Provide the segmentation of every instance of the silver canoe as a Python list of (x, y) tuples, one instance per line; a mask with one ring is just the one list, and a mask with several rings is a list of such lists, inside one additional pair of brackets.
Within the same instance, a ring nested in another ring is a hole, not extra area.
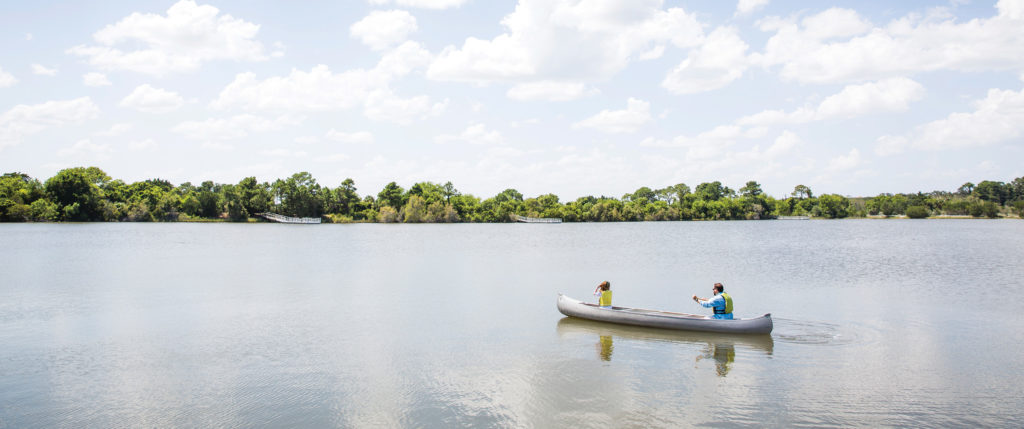
[(598, 321), (638, 326), (681, 330), (742, 334), (770, 334), (773, 328), (773, 324), (770, 313), (756, 318), (726, 320), (710, 318), (706, 316), (655, 310), (614, 306), (610, 308), (603, 308), (591, 303), (585, 303), (559, 294), (557, 304), (558, 309), (563, 315)]

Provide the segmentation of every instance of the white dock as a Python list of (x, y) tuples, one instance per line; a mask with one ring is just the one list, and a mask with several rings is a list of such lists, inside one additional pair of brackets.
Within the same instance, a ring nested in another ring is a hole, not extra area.
[(291, 217), (273, 213), (257, 213), (256, 215), (269, 221), (281, 223), (296, 224), (321, 224), (321, 218), (317, 217), (316, 218), (302, 217)]
[(529, 223), (562, 223), (562, 218), (538, 218), (528, 217), (512, 214), (511, 216), (512, 220), (516, 222)]

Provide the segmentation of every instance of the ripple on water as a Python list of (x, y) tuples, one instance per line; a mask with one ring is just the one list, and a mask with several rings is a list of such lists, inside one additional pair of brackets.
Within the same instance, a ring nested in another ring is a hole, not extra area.
[(829, 346), (843, 346), (867, 341), (871, 336), (867, 331), (849, 326), (843, 326), (826, 322), (775, 318), (772, 337), (777, 341), (784, 343)]

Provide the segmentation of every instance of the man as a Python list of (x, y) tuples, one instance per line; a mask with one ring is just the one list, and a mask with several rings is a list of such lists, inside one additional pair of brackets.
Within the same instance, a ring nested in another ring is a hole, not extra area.
[(733, 303), (732, 299), (728, 294), (724, 293), (724, 286), (720, 283), (715, 283), (713, 286), (714, 297), (710, 299), (703, 299), (693, 295), (693, 300), (706, 308), (713, 308), (714, 313), (712, 317), (715, 319), (733, 319)]

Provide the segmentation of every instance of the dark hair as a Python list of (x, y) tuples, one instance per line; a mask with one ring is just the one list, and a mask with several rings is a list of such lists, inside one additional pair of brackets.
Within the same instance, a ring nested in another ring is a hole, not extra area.
[(600, 289), (603, 290), (610, 290), (610, 282), (607, 281), (603, 281), (599, 286)]
[(714, 289), (720, 293), (724, 292), (724, 286), (720, 283), (715, 283), (714, 285)]

